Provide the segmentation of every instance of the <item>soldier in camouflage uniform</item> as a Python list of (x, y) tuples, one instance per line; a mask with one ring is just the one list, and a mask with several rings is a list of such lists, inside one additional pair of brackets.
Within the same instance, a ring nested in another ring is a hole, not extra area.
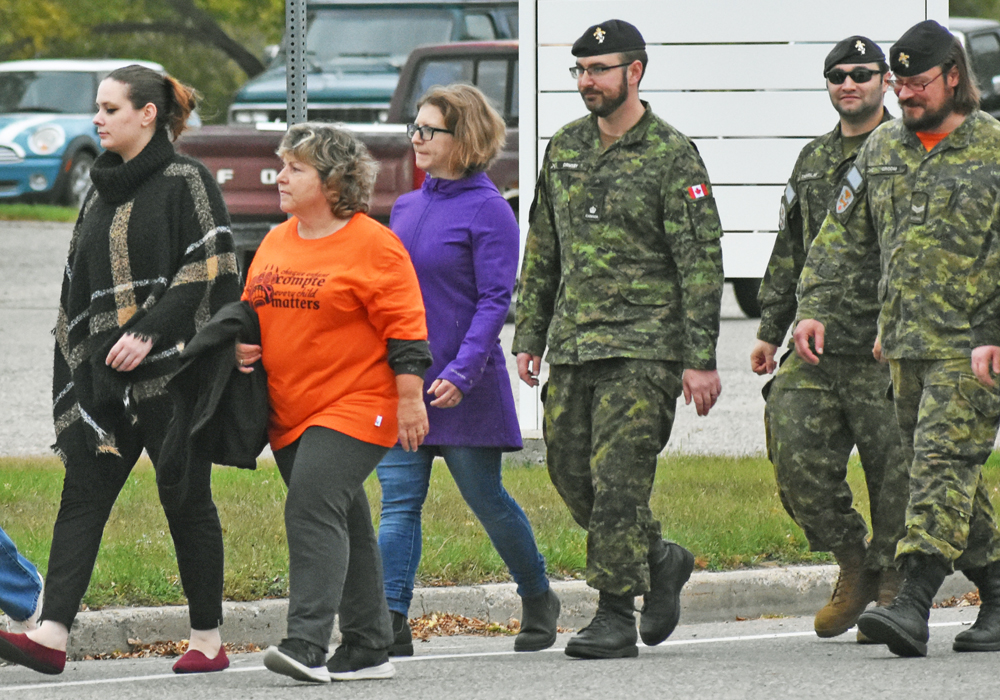
[(979, 94), (964, 51), (956, 38), (932, 20), (909, 29), (890, 50), (890, 61), (903, 118), (879, 129), (867, 141), (841, 185), (836, 204), (810, 250), (799, 284), (799, 321), (794, 334), (797, 352), (812, 363), (824, 349), (824, 325), (843, 301), (843, 276), (874, 249), (882, 257), (879, 294), (882, 304), (875, 354), (889, 360), (897, 415), (910, 468), (910, 495), (906, 513), (906, 531), (896, 550), (905, 575), (901, 591), (891, 605), (862, 613), (858, 629), (900, 656), (925, 656), (928, 637), (927, 617), (936, 591), (954, 566), (979, 586), (982, 605), (975, 625), (955, 636), (955, 651), (1000, 651), (1000, 534), (980, 469), (990, 454), (1000, 420), (1000, 400), (992, 374), (1000, 372), (1000, 123), (977, 109)]
[[(805, 533), (813, 551), (832, 551), (839, 565), (839, 578), (830, 601), (816, 615), (814, 625), (818, 637), (834, 637), (852, 627), (867, 604), (877, 598), (887, 605), (898, 592), (902, 574), (892, 565), (897, 541), (902, 537), (907, 496), (907, 473), (892, 403), (885, 393), (890, 383), (889, 368), (871, 357), (879, 308), (877, 296), (878, 256), (874, 251), (862, 265), (845, 272), (843, 301), (827, 320), (826, 351), (820, 364), (810, 365), (788, 351), (774, 380), (766, 388), (765, 431), (783, 506)], [(759, 296), (762, 311), (757, 343), (751, 353), (751, 367), (758, 375), (775, 371), (775, 354), (796, 314), (795, 288), (808, 250), (827, 214), (839, 184), (863, 142), (874, 129), (891, 118), (883, 105), (888, 67), (881, 49), (868, 38), (854, 35), (838, 43), (827, 56), (823, 70), (832, 104), (841, 116), (835, 129), (807, 144), (799, 156), (781, 202), (778, 233)], [(869, 493), (872, 521), (872, 546), (866, 547), (868, 529), (862, 516), (853, 506), (853, 494), (846, 480), (848, 457), (857, 445)]]
[(618, 19), (590, 27), (572, 48), (578, 62), (571, 71), (591, 115), (562, 127), (549, 142), (537, 186), (521, 276), (513, 346), (522, 380), (534, 387), (543, 352), (548, 345), (549, 381), (543, 390), (548, 469), (554, 484), (578, 524), (587, 531), (587, 582), (601, 592), (594, 620), (567, 643), (567, 655), (588, 658), (637, 656), (633, 597), (644, 595), (639, 631), (646, 645), (662, 643), (678, 623), (680, 590), (693, 569), (694, 556), (678, 544), (661, 539), (661, 527), (648, 507), (659, 454), (667, 443), (680, 393), (706, 416), (722, 391), (715, 363), (723, 279), (719, 217), (705, 168), (691, 141), (655, 115), (637, 94), (647, 61), (643, 39), (635, 27)]

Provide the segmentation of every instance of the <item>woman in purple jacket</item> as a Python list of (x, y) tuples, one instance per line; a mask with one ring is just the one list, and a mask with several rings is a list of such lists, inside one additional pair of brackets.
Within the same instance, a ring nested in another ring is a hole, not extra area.
[(464, 85), (432, 88), (419, 102), (416, 123), (408, 126), (417, 165), (429, 175), (420, 190), (399, 197), (392, 211), (390, 226), (406, 246), (416, 269), (426, 309), (429, 340), (434, 362), (425, 377), (430, 431), (415, 453), (394, 447), (376, 468), (382, 489), (382, 511), (378, 538), (384, 567), (385, 590), (393, 620), (395, 640), (389, 654), (412, 655), (413, 647), (407, 616), (421, 553), (421, 510), (427, 494), (432, 462), (437, 455), (443, 457), (463, 496), (483, 526), (514, 579), (522, 602), (521, 630), (515, 641), (515, 651), (535, 651), (550, 647), (555, 641), (560, 602), (550, 587), (529, 521), (501, 483), (501, 453), (522, 448), (511, 387), (499, 338), (508, 310), (518, 262), (519, 229), (511, 209), (484, 171), (504, 145), (505, 123), (478, 89)]

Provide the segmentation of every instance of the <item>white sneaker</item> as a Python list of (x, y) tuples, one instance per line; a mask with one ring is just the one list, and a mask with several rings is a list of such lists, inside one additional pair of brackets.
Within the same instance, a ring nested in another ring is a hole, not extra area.
[(16, 634), (23, 634), (36, 629), (38, 626), (38, 620), (42, 610), (44, 590), (44, 578), (39, 574), (41, 586), (35, 610), (27, 620), (22, 621), (18, 621), (8, 618), (8, 632)]

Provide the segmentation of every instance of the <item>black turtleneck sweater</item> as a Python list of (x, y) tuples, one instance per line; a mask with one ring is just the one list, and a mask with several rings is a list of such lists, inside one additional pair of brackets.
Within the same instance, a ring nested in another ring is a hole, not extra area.
[[(179, 367), (178, 355), (183, 346), (220, 306), (239, 299), (240, 289), (229, 218), (220, 190), (208, 170), (201, 163), (176, 153), (164, 129), (159, 129), (143, 151), (127, 163), (110, 151), (99, 156), (90, 174), (95, 186), (89, 192), (74, 229), (63, 280), (57, 324), (53, 384), (56, 452), (63, 454), (61, 443), (69, 426), (82, 420), (89, 445), (97, 452), (118, 453), (112, 428), (133, 402), (166, 400), (165, 385)], [(137, 369), (120, 373), (104, 365), (109, 348), (126, 332), (153, 338), (154, 347)]]

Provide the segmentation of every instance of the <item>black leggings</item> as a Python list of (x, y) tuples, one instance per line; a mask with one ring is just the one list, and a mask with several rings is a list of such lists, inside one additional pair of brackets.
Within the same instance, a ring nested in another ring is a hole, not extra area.
[[(97, 455), (86, 446), (84, 430), (81, 420), (67, 428), (73, 435), (61, 445), (73, 444), (64, 457), (66, 470), (59, 512), (55, 523), (45, 584), (45, 597), (41, 619), (59, 622), (70, 628), (89, 584), (105, 527), (112, 508), (144, 446), (155, 466), (171, 414), (170, 402), (165, 398), (140, 405), (137, 423), (124, 418), (114, 431), (121, 456)], [(186, 499), (178, 506), (160, 494), (176, 553), (182, 586), (188, 599), (191, 627), (196, 630), (210, 630), (220, 626), (222, 617), (223, 544), (220, 520), (211, 494), (211, 462), (192, 462), (189, 473), (190, 483)]]

